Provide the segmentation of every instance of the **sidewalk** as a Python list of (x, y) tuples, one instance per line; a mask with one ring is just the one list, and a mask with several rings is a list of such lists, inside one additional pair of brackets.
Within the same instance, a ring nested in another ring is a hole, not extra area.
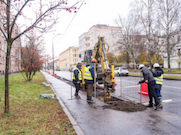
[[(81, 99), (75, 99), (73, 95), (71, 100), (71, 86), (59, 80), (44, 72), (43, 73), (46, 78), (51, 84), (56, 94), (58, 99), (59, 99), (62, 107), (63, 104), (63, 108), (71, 121), (78, 135), (83, 135), (81, 134), (90, 135), (121, 135), (119, 134), (128, 135), (151, 135), (155, 134), (162, 135), (160, 134), (169, 135), (173, 134), (176, 135), (180, 135), (181, 129), (181, 117), (177, 115), (170, 113), (162, 111), (155, 111), (152, 109), (148, 109), (144, 111), (140, 112), (134, 112), (130, 113), (108, 109), (103, 109), (102, 106), (104, 103), (98, 100), (94, 99), (96, 103), (94, 107), (87, 104), (86, 99), (86, 94), (82, 92), (80, 93)], [(72, 96), (75, 90), (72, 86)]]

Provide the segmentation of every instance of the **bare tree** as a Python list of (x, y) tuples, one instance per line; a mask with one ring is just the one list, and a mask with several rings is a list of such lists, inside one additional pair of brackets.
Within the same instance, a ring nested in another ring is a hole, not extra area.
[(138, 54), (139, 50), (139, 47), (137, 46), (141, 45), (140, 42), (141, 41), (140, 36), (141, 38), (139, 31), (138, 24), (139, 16), (133, 12), (130, 12), (130, 13), (127, 18), (122, 18), (120, 15), (119, 18), (116, 22), (121, 29), (121, 35), (120, 39), (118, 43), (122, 46), (123, 50), (125, 50), (126, 54), (126, 62), (128, 66), (132, 58), (132, 61), (135, 65), (136, 63), (136, 58)]
[[(68, 0), (20, 0), (0, 0), (1, 12), (4, 12), (0, 14), (0, 31), (6, 41), (7, 45), (6, 57), (5, 74), (5, 111), (3, 112), (8, 113), (9, 111), (9, 67), (11, 50), (13, 42), (15, 41), (30, 30), (34, 28), (38, 28), (39, 30), (44, 31), (50, 28), (56, 23), (57, 19), (58, 18), (54, 18), (60, 11), (65, 10), (71, 13), (73, 9), (75, 13), (76, 11), (76, 5), (80, 2), (71, 3), (69, 6), (68, 1)], [(21, 25), (16, 25), (22, 23), (22, 21), (25, 22)], [(20, 33), (19, 31), (18, 33), (17, 29), (21, 29)]]
[(163, 34), (166, 40), (166, 47), (168, 66), (169, 70), (171, 67), (170, 62), (170, 58), (173, 50), (175, 46), (179, 41), (174, 38), (174, 34), (175, 35), (177, 31), (179, 31), (181, 26), (179, 20), (179, 15), (181, 11), (181, 4), (180, 0), (157, 0), (159, 7), (159, 11), (158, 18), (160, 19), (159, 21), (161, 25), (163, 32)]
[(137, 4), (137, 5), (140, 10), (138, 13), (139, 13), (141, 20), (140, 18), (143, 27), (144, 33), (142, 34), (146, 35), (147, 42), (146, 40), (145, 44), (148, 52), (148, 63), (150, 67), (152, 65), (151, 60), (152, 54), (153, 56), (155, 46), (153, 45), (155, 45), (153, 40), (154, 30), (155, 14), (155, 8), (154, 10), (155, 5), (153, 4), (155, 4), (155, 0), (140, 0)]

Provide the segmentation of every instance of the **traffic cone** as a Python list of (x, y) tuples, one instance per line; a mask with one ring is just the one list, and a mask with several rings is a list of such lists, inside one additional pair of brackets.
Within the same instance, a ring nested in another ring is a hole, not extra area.
[(141, 86), (141, 90), (137, 92), (140, 94), (144, 95), (148, 95), (148, 87), (147, 83), (142, 83)]

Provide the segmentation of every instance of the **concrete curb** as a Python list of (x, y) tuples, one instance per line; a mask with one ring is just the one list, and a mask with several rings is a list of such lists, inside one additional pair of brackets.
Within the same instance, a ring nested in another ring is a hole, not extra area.
[[(50, 82), (50, 86), (51, 88), (54, 92), (56, 96), (56, 97), (58, 100), (63, 110), (68, 117), (70, 121), (73, 126), (74, 130), (76, 131), (77, 135), (85, 135), (82, 130), (78, 124), (69, 110), (66, 106), (61, 98), (57, 96), (57, 94), (53, 87), (51, 83)], [(46, 80), (49, 82), (47, 79)]]

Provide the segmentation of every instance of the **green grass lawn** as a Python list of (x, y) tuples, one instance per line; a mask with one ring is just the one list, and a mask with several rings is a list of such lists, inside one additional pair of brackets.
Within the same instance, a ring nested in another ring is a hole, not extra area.
[[(164, 79), (181, 79), (181, 76), (170, 76), (164, 75)], [(129, 73), (129, 76), (138, 76), (138, 77), (143, 75), (139, 73)]]
[(163, 71), (166, 73), (181, 73), (181, 69), (172, 69), (170, 70), (163, 68)]
[(69, 120), (63, 111), (56, 98), (54, 99), (46, 99), (40, 98), (40, 94), (45, 94), (53, 93), (50, 87), (44, 87), (41, 83), (46, 81), (42, 74), (41, 73), (37, 73), (32, 82), (26, 82), (23, 78), (21, 74), (18, 74), (10, 75), (10, 92), (9, 96), (10, 100), (10, 113), (8, 114), (4, 114), (4, 77), (0, 77), (0, 99), (1, 97), (0, 106), (0, 135), (76, 135), (76, 133), (73, 128)]

